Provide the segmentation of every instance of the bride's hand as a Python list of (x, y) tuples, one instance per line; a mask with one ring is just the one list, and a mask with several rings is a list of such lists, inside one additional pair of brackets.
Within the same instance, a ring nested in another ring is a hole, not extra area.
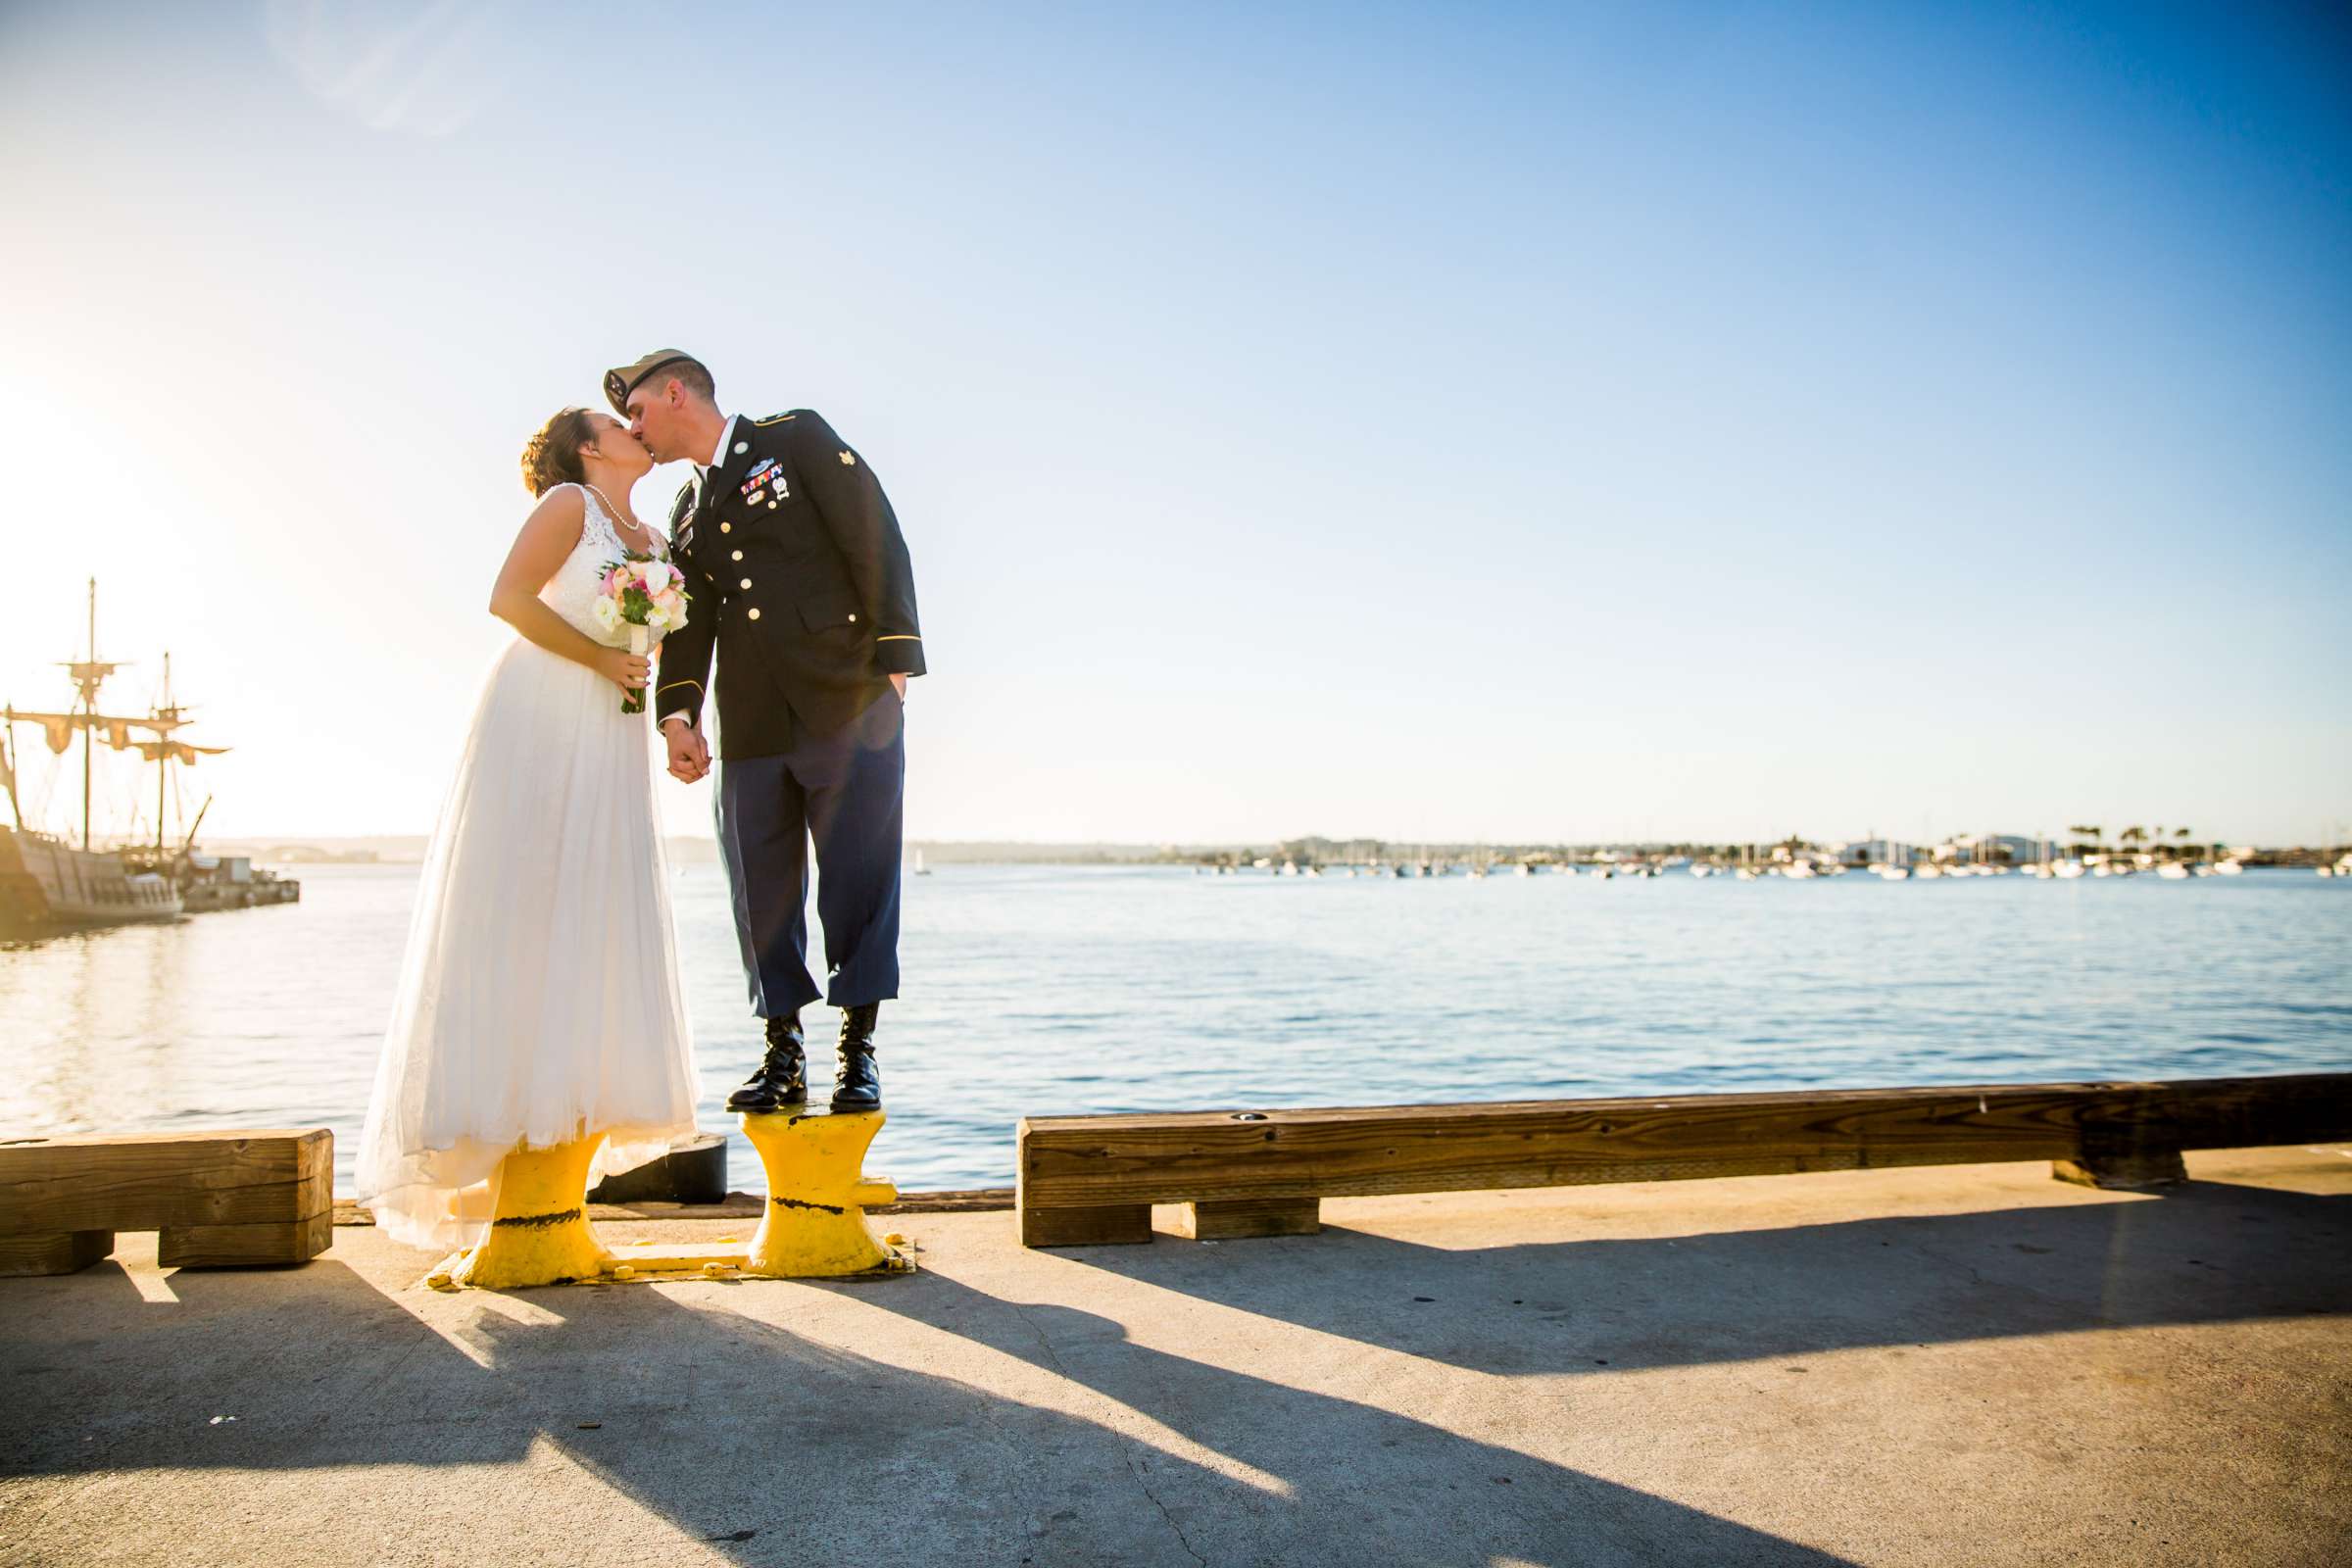
[(621, 687), (624, 693), (642, 690), (650, 681), (651, 662), (649, 658), (631, 654), (626, 648), (607, 648), (599, 655), (595, 666), (598, 672)]

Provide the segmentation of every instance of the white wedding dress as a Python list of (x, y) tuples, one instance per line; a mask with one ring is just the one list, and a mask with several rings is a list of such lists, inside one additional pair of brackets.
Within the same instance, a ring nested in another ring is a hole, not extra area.
[[(492, 664), (422, 868), (405, 959), (356, 1163), (358, 1198), (394, 1238), (414, 1246), (444, 1249), (476, 1245), (495, 1207), (498, 1163), (515, 1147), (545, 1148), (603, 1133), (590, 1180), (648, 1161), (695, 1132), (696, 1084), (673, 942), (667, 860), (655, 808), (650, 712), (623, 714), (619, 687), (582, 665), (518, 637)], [(585, 487), (582, 536), (540, 598), (595, 642), (625, 647), (627, 628), (602, 632), (591, 614), (605, 565), (625, 554), (614, 524)]]

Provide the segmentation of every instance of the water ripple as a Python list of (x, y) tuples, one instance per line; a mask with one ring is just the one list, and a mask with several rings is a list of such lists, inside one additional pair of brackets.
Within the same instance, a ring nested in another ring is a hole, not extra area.
[[(908, 1189), (1009, 1184), (1014, 1124), (1024, 1114), (2305, 1071), (2352, 1066), (2352, 886), (2262, 872), (2217, 883), (1962, 884), (1639, 882), (1205, 878), (1156, 868), (947, 867), (906, 885), (905, 1001), (885, 1007), (881, 1052), (894, 1112), (872, 1161)], [(0, 949), (0, 1129), (9, 1134), (241, 1124), (331, 1126), (345, 1186), (416, 885), (406, 867), (309, 868), (302, 905)], [(708, 1126), (724, 1126), (723, 1097), (760, 1056), (760, 1031), (746, 1009), (723, 882), (713, 867), (682, 871), (675, 902)], [(730, 1165), (737, 1186), (758, 1187), (758, 1163), (738, 1141)], [(810, 1014), (820, 1076), (831, 1018)]]

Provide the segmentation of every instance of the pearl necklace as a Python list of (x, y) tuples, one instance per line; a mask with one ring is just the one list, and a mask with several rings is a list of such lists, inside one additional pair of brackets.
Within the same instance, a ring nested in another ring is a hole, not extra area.
[[(582, 486), (597, 497), (611, 518), (617, 524), (623, 520), (624, 514), (612, 504), (600, 488), (583, 479)], [(632, 517), (627, 517), (627, 525), (650, 540), (653, 538), (651, 531)], [(629, 542), (625, 537), (618, 540), (623, 544), (624, 552), (629, 548)], [(659, 554), (649, 545), (648, 554)]]

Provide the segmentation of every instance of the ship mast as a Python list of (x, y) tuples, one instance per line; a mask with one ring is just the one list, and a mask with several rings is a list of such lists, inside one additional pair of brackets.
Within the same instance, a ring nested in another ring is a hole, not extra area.
[(132, 731), (150, 731), (155, 739), (134, 743), (145, 759), (163, 763), (159, 781), (157, 854), (166, 843), (164, 818), (170, 792), (169, 767), (173, 761), (193, 766), (201, 756), (217, 756), (227, 749), (197, 745), (178, 739), (175, 733), (189, 722), (187, 709), (172, 700), (168, 653), (160, 700), (144, 717), (99, 713), (95, 700), (103, 680), (125, 665), (100, 661), (96, 651), (95, 577), (89, 580), (87, 660), (65, 663), (77, 693), (71, 711), (31, 711), (0, 707), (8, 731), (5, 777), (19, 827), (23, 828), (22, 806), (15, 776), (18, 755), (12, 726), (20, 720), (43, 725), (51, 752), (65, 754), (74, 730), (81, 730), (83, 744), (81, 847), (86, 853), (93, 848), (93, 756), (98, 731), (104, 726), (116, 751), (130, 749)]
[[(161, 858), (165, 843), (165, 817), (169, 776), (172, 754), (169, 745), (161, 749), (159, 759), (158, 811), (155, 853)], [(155, 710), (158, 717), (176, 717), (176, 710), (171, 707), (170, 678), (170, 652), (165, 651), (163, 667), (163, 687), (160, 704)]]
[(101, 665), (97, 658), (95, 640), (95, 576), (88, 581), (88, 662), (74, 668), (74, 674), (84, 710), (82, 788), (82, 848), (85, 853), (91, 849), (90, 819), (91, 815), (93, 728), (88, 721), (95, 713), (95, 697), (99, 684), (112, 667)]
[(18, 791), (17, 769), (18, 754), (14, 737), (14, 713), (12, 705), (8, 710), (4, 742), (0, 742), (0, 777), (5, 779), (14, 820), (18, 832), (24, 832), (24, 824)]

